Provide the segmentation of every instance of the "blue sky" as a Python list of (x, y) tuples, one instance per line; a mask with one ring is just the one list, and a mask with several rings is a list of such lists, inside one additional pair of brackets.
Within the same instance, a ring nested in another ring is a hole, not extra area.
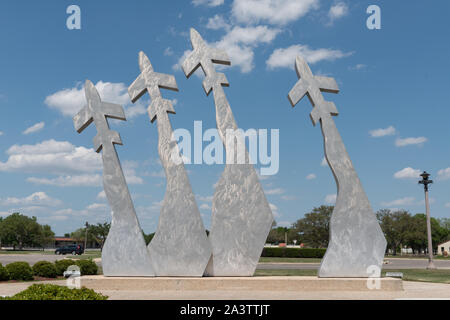
[[(173, 127), (193, 130), (194, 121), (202, 120), (204, 129), (216, 128), (213, 96), (205, 97), (199, 76), (186, 79), (178, 64), (190, 48), (189, 28), (195, 27), (209, 44), (226, 49), (233, 65), (223, 69), (231, 85), (225, 90), (238, 125), (244, 129), (280, 129), (280, 169), (277, 175), (262, 178), (262, 183), (279, 225), (289, 225), (317, 206), (332, 202), (336, 187), (330, 169), (323, 165), (323, 138), (319, 127), (313, 127), (309, 118), (311, 106), (306, 99), (292, 109), (286, 96), (297, 80), (294, 64), (295, 55), (300, 53), (308, 59), (313, 73), (335, 77), (342, 91), (338, 94), (326, 94), (326, 99), (335, 102), (340, 114), (335, 121), (374, 210), (382, 208), (403, 208), (415, 213), (424, 212), (423, 189), (416, 184), (419, 170), (428, 170), (436, 182), (431, 188), (432, 216), (448, 218), (450, 211), (450, 167), (447, 123), (450, 115), (448, 100), (450, 43), (446, 41), (450, 27), (447, 16), (450, 9), (449, 1), (435, 1), (432, 6), (426, 1), (273, 0), (115, 1), (70, 1), (56, 0), (38, 1), (7, 0), (0, 2), (0, 35), (3, 45), (0, 51), (0, 173), (2, 184), (0, 191), (0, 215), (4, 217), (16, 210), (49, 224), (58, 235), (78, 229), (86, 221), (94, 223), (110, 220), (110, 213), (106, 200), (101, 193), (101, 162), (92, 149), (93, 125), (81, 134), (75, 133), (71, 116), (84, 105), (83, 84), (87, 78), (97, 85), (104, 101), (124, 104), (128, 122), (110, 124), (112, 128), (120, 132), (124, 145), (117, 148), (142, 227), (147, 232), (154, 232), (158, 223), (159, 205), (164, 196), (165, 180), (158, 159), (156, 125), (150, 123), (145, 110), (149, 100), (148, 96), (133, 106), (125, 90), (139, 74), (138, 53), (141, 49), (147, 54), (157, 72), (173, 74), (176, 78), (180, 92), (163, 91), (163, 97), (174, 100), (177, 114), (170, 116)], [(186, 165), (206, 227), (210, 225), (211, 197), (223, 166)], [(370, 30), (366, 27), (367, 7), (376, 3), (381, 9), (381, 30)], [(81, 30), (68, 30), (66, 8), (74, 3), (81, 8)]]

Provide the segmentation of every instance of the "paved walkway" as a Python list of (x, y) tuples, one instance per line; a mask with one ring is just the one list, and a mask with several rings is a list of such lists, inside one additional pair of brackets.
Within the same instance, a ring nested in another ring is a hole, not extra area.
[[(337, 299), (352, 300), (363, 300), (422, 299), (450, 299), (450, 284), (442, 284), (419, 282), (413, 282), (403, 281), (404, 291), (400, 292), (379, 292), (375, 291), (365, 292), (357, 292), (353, 291), (349, 292), (323, 291), (297, 292), (263, 291), (168, 291), (120, 290), (98, 290), (103, 294), (109, 296), (110, 300), (308, 300), (333, 300)], [(9, 283), (7, 284), (0, 284), (0, 296), (8, 296), (13, 295), (27, 288), (32, 283)], [(66, 281), (50, 281), (44, 283), (51, 283), (61, 285), (65, 285)]]

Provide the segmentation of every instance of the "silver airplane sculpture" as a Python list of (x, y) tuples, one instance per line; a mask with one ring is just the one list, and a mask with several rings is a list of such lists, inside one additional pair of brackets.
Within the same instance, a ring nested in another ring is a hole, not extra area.
[(97, 134), (93, 140), (96, 153), (102, 152), (103, 168), (103, 180), (104, 190), (112, 211), (112, 218), (111, 227), (106, 241), (102, 250), (102, 264), (104, 276), (155, 276), (143, 235), (119, 160), (114, 144), (122, 145), (122, 141), (118, 132), (110, 130), (107, 118), (126, 120), (122, 106), (101, 101), (99, 94), (92, 82), (87, 80), (85, 84), (85, 92), (87, 104), (73, 119), (75, 128), (78, 133), (82, 132), (92, 123), (96, 125)]
[(178, 91), (174, 76), (154, 72), (152, 65), (144, 52), (139, 52), (139, 64), (141, 73), (129, 88), (129, 94), (133, 103), (137, 101), (142, 95), (148, 92), (152, 101), (148, 111), (151, 123), (157, 120), (158, 135), (159, 139), (158, 146), (159, 155), (166, 174), (167, 182), (166, 192), (161, 209), (158, 227), (154, 237), (148, 247), (153, 267), (157, 276), (180, 276), (199, 277), (203, 276), (206, 266), (211, 256), (211, 248), (193, 192), (176, 142), (172, 139), (173, 131), (169, 118), (168, 113), (175, 113), (171, 100), (162, 99), (160, 88)]
[(332, 117), (339, 115), (335, 103), (326, 101), (321, 92), (339, 93), (338, 85), (334, 79), (313, 75), (307, 63), (302, 57), (297, 56), (295, 66), (299, 80), (287, 96), (293, 108), (306, 94), (314, 108), (310, 115), (314, 126), (320, 121), (325, 145), (325, 156), (336, 180), (338, 190), (336, 204), (330, 222), (330, 239), (327, 251), (323, 259), (318, 273), (319, 277), (380, 277), (386, 246), (386, 241), (369, 201), (365, 193)]
[(255, 270), (273, 221), (273, 216), (253, 165), (249, 163), (248, 153), (243, 144), (245, 151), (244, 164), (238, 164), (236, 160), (229, 163), (228, 159), (238, 156), (237, 145), (244, 143), (240, 135), (238, 143), (227, 143), (227, 132), (235, 132), (238, 128), (222, 86), (229, 86), (226, 76), (215, 71), (214, 63), (230, 65), (228, 55), (224, 51), (209, 47), (195, 29), (190, 30), (191, 42), (194, 50), (182, 65), (183, 70), (188, 79), (200, 66), (205, 74), (203, 86), (207, 96), (213, 90), (215, 104), (217, 128), (224, 144), (227, 155), (227, 163), (215, 191), (212, 206), (212, 218), (210, 238), (213, 252), (212, 258), (208, 264), (205, 274), (211, 276), (252, 276)]

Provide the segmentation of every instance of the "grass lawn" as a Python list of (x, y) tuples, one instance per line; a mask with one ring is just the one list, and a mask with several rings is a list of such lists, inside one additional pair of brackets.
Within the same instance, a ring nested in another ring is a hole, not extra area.
[[(407, 269), (401, 269), (397, 270), (384, 270), (382, 273), (383, 278), (386, 274), (386, 272), (399, 272), (403, 273), (403, 280), (408, 281), (430, 282), (439, 283), (443, 283), (450, 284), (450, 270), (441, 269), (441, 270), (408, 269)], [(279, 269), (267, 270), (257, 269), (255, 275), (256, 276), (317, 276), (317, 270), (283, 270)]]
[[(424, 259), (428, 260), (428, 256), (426, 256), (420, 255), (422, 256), (404, 255), (400, 256), (400, 255), (395, 256), (391, 255), (387, 255), (386, 257), (385, 255), (385, 259), (393, 258), (410, 259)], [(434, 256), (433, 259), (436, 260), (446, 260), (450, 261), (450, 257), (436, 256)]]
[(322, 259), (314, 258), (287, 258), (267, 257), (261, 257), (259, 261), (261, 263), (320, 263)]
[(28, 254), (34, 254), (49, 255), (53, 255), (54, 253), (54, 251), (36, 251), (18, 250), (14, 251), (10, 250), (0, 250), (0, 255), (4, 254), (5, 255), (9, 255)]

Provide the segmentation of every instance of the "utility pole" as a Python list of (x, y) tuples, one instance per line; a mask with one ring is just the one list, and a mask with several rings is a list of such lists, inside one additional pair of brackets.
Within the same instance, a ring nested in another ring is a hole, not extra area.
[(84, 250), (88, 249), (87, 248), (87, 243), (88, 229), (89, 225), (87, 221), (85, 224), (86, 229), (85, 227), (85, 237)]
[(431, 221), (429, 203), (428, 188), (428, 184), (433, 184), (433, 180), (429, 180), (430, 173), (429, 175), (425, 170), (420, 176), (424, 179), (418, 182), (418, 183), (424, 185), (425, 197), (426, 212), (427, 224), (428, 249), (429, 259), (429, 263), (427, 267), (428, 271), (429, 270), (437, 269), (434, 264), (433, 259), (432, 234), (431, 236)]

